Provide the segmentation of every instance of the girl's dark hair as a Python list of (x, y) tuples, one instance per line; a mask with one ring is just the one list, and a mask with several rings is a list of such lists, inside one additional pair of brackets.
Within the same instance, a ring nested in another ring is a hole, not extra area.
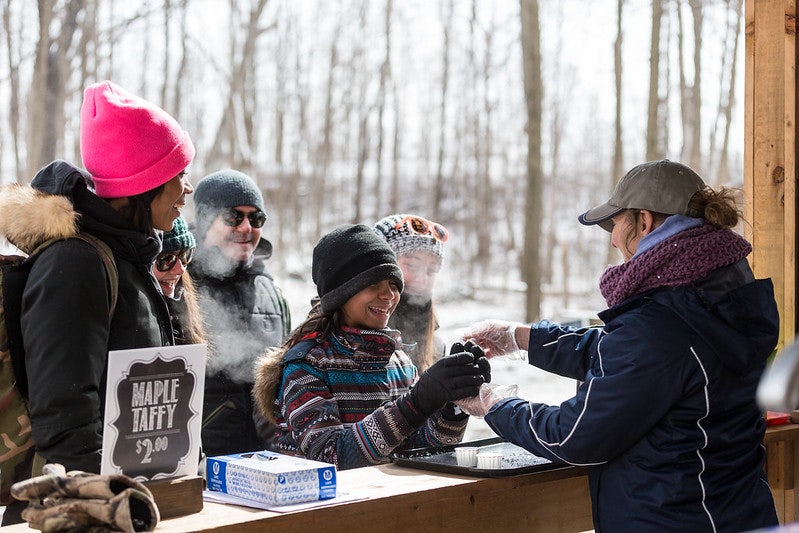
[(152, 201), (158, 196), (167, 184), (165, 183), (155, 188), (133, 196), (130, 196), (128, 205), (121, 207), (118, 211), (132, 226), (143, 233), (150, 235), (154, 234), (152, 215), (150, 206)]
[(208, 344), (205, 331), (202, 315), (199, 307), (197, 291), (193, 281), (187, 269), (181, 276), (180, 283), (182, 290), (182, 296), (186, 305), (185, 323), (183, 325), (183, 332), (188, 343), (195, 344)]

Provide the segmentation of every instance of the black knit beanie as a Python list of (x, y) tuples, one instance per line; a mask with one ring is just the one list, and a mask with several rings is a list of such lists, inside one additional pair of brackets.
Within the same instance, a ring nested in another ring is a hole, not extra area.
[(388, 279), (395, 281), (401, 292), (403, 287), (402, 272), (396, 262), (396, 256), (386, 242), (370, 227), (362, 224), (356, 225), (346, 224), (336, 228), (321, 238), (315, 247), (313, 253), (312, 278), (317, 287), (322, 312), (327, 313), (340, 309), (350, 298), (365, 288), (377, 282)]
[(265, 212), (264, 200), (261, 192), (255, 182), (247, 175), (239, 171), (230, 169), (224, 169), (205, 176), (197, 185), (193, 195), (196, 211), (197, 236), (202, 240), (209, 226), (221, 211), (238, 206), (251, 206)]

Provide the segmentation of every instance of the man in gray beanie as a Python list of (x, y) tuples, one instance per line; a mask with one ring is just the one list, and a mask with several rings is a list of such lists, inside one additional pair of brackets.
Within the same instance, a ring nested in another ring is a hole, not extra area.
[(255, 411), (252, 396), (254, 362), (267, 348), (281, 345), (290, 330), (290, 314), (286, 300), (266, 268), (265, 261), (271, 256), (272, 245), (260, 236), (267, 217), (261, 192), (253, 180), (242, 172), (226, 169), (208, 175), (197, 184), (194, 195), (196, 220), (194, 233), (199, 244), (189, 270), (198, 288), (200, 305), (207, 327), (211, 353), (207, 367), (202, 431), (203, 451), (210, 456), (266, 449), (267, 423)]

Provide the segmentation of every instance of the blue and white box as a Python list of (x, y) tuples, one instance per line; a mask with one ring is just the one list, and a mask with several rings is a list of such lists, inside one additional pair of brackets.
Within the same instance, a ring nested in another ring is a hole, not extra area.
[(332, 464), (266, 451), (260, 451), (207, 458), (206, 471), (208, 490), (221, 492), (242, 498), (271, 505), (286, 505), (334, 498), (336, 494), (336, 467)]

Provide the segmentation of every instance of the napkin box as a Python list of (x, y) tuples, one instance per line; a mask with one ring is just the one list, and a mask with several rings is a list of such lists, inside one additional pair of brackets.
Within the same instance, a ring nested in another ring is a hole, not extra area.
[(271, 505), (286, 505), (334, 498), (336, 494), (336, 468), (332, 464), (266, 451), (259, 451), (206, 458), (207, 490), (223, 492), (234, 496)]

